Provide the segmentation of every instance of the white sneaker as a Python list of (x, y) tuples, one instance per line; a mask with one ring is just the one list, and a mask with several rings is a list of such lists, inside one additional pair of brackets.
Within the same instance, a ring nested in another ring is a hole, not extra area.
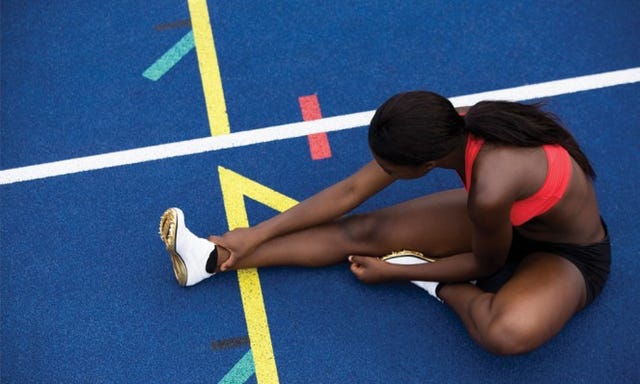
[[(435, 262), (435, 260), (424, 256), (422, 253), (415, 251), (401, 250), (403, 251), (394, 252), (388, 255), (381, 257), (381, 260), (392, 264), (407, 265), (426, 264), (424, 263)], [(437, 287), (441, 283), (430, 281), (410, 281), (415, 285), (427, 291), (432, 296), (442, 302), (442, 300), (436, 294)]]
[(195, 236), (186, 226), (183, 212), (178, 208), (168, 208), (161, 217), (159, 228), (160, 236), (166, 247), (171, 257), (174, 273), (179, 285), (183, 286), (192, 286), (213, 275), (206, 271), (206, 265), (209, 255), (215, 248), (215, 244), (205, 239)]

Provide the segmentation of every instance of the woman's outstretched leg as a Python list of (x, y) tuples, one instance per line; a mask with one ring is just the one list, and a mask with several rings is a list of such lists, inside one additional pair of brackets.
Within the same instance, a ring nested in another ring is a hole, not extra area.
[[(441, 257), (469, 251), (471, 247), (471, 224), (468, 218), (466, 208), (466, 195), (464, 190), (452, 190), (429, 195), (369, 213), (350, 216), (325, 224), (299, 231), (269, 240), (260, 245), (254, 252), (238, 260), (233, 269), (273, 266), (307, 266), (312, 267), (332, 265), (346, 260), (350, 254), (380, 256), (395, 250), (406, 248), (420, 251), (432, 257)], [(174, 225), (175, 229), (171, 232), (172, 221), (161, 225), (161, 235), (175, 263), (190, 256), (180, 255), (180, 250), (171, 247), (171, 235), (180, 237), (179, 224)], [(218, 247), (218, 266), (228, 258), (228, 252), (222, 247)], [(188, 234), (185, 226), (184, 234)]]
[[(369, 213), (350, 216), (328, 223), (272, 239), (264, 243), (251, 254), (238, 261), (233, 269), (274, 266), (295, 266), (318, 267), (331, 265), (348, 260), (348, 256), (355, 254), (373, 256), (381, 256), (400, 249), (409, 249), (418, 250), (434, 258), (470, 251), (471, 226), (466, 211), (466, 195), (463, 190), (452, 190), (422, 197)], [(221, 249), (218, 264), (222, 264), (228, 256), (227, 250)]]

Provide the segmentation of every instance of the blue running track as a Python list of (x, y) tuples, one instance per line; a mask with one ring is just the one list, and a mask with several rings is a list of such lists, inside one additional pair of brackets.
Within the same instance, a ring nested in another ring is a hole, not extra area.
[[(212, 136), (196, 47), (200, 46), (187, 0), (46, 2), (1, 1), (0, 208), (0, 383), (264, 383), (351, 383), (640, 383), (640, 243), (638, 184), (640, 177), (640, 83), (637, 78), (584, 91), (563, 91), (545, 100), (577, 137), (599, 174), (595, 187), (614, 242), (611, 278), (595, 303), (572, 319), (557, 337), (530, 354), (510, 358), (492, 356), (474, 344), (453, 312), (410, 284), (363, 285), (352, 276), (346, 263), (325, 269), (278, 268), (258, 270), (262, 304), (268, 321), (257, 328), (268, 332), (272, 360), (251, 348), (266, 335), (248, 337), (256, 306), (243, 304), (243, 295), (261, 297), (240, 287), (237, 273), (222, 274), (187, 290), (176, 284), (168, 257), (157, 234), (159, 217), (167, 206), (181, 206), (190, 229), (201, 236), (226, 232), (231, 210), (239, 208), (252, 225), (278, 212), (260, 199), (277, 194), (299, 201), (350, 174), (370, 159), (364, 126), (328, 133), (331, 157), (313, 161), (306, 136), (276, 140), (285, 131), (299, 126), (287, 125), (263, 143), (189, 152), (192, 140)], [(208, 9), (224, 99), (231, 134), (303, 121), (298, 97), (316, 94), (324, 118), (372, 110), (394, 93), (412, 89), (428, 89), (452, 97), (630, 69), (640, 69), (640, 3), (636, 1), (382, 1), (271, 1), (199, 1)], [(437, 171), (422, 180), (398, 183), (358, 209), (366, 211), (460, 184), (453, 174)], [(256, 198), (244, 198), (245, 208), (224, 206), (220, 175), (226, 169), (241, 177), (243, 187), (257, 184), (266, 187)], [(74, 166), (89, 168), (98, 160), (90, 156), (111, 153), (122, 163), (59, 175), (47, 174), (57, 161), (72, 159)], [(175, 143), (188, 147), (188, 153), (174, 157), (175, 146), (162, 147), (158, 159), (125, 161), (132, 153), (120, 151)], [(272, 363), (277, 372), (261, 376), (255, 371), (263, 362)], [(44, 171), (44, 176), (32, 178), (30, 165)]]

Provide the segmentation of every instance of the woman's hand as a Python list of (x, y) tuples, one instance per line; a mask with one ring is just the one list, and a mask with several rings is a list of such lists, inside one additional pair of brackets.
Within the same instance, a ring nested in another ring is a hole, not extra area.
[(351, 264), (350, 268), (353, 274), (361, 281), (369, 284), (386, 282), (395, 278), (392, 272), (394, 266), (375, 257), (361, 256), (349, 256), (349, 261)]
[(228, 232), (221, 236), (210, 236), (208, 239), (218, 246), (225, 249), (229, 252), (229, 257), (220, 266), (220, 271), (225, 271), (233, 267), (238, 260), (254, 252), (257, 247), (261, 244), (261, 240), (257, 236), (255, 230), (248, 228), (239, 228)]

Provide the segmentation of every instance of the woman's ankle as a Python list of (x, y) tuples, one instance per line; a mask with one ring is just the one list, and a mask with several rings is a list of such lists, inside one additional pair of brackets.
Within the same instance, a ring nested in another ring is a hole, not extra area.
[(220, 272), (220, 266), (230, 257), (230, 252), (226, 249), (218, 245), (216, 245), (214, 250), (210, 254), (207, 261), (206, 267), (207, 273), (215, 273)]
[(230, 256), (230, 252), (225, 248), (220, 246), (215, 246), (218, 250), (217, 270), (220, 271), (220, 266), (228, 260)]

